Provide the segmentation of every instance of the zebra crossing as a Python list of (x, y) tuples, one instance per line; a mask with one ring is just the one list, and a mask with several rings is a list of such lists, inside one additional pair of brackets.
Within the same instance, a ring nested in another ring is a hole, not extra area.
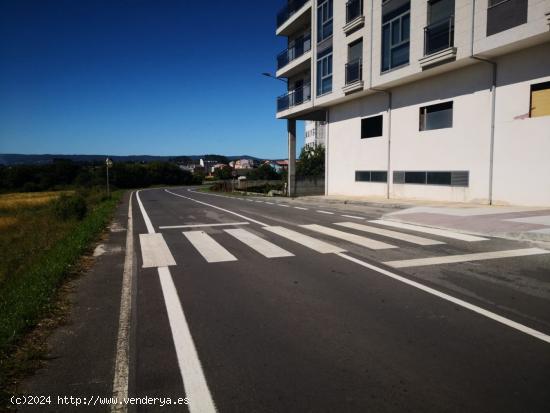
[[(489, 241), (487, 238), (445, 230), (399, 223), (394, 221), (374, 220), (368, 225), (352, 222), (335, 222), (330, 225), (309, 224), (296, 226), (292, 229), (284, 226), (266, 226), (253, 230), (239, 227), (250, 223), (238, 222), (222, 224), (196, 224), (165, 226), (159, 229), (182, 229), (182, 235), (208, 264), (239, 261), (239, 258), (229, 251), (220, 241), (218, 234), (226, 234), (265, 258), (272, 259), (294, 257), (296, 252), (278, 245), (277, 240), (285, 240), (322, 254), (337, 254), (347, 252), (341, 242), (358, 246), (370, 251), (393, 249), (399, 249), (401, 243), (424, 247), (446, 244), (445, 241), (420, 235), (430, 234), (436, 237), (456, 240), (468, 243), (472, 242)], [(523, 248), (523, 249), (442, 256), (438, 255), (412, 259), (382, 261), (383, 264), (396, 268), (401, 268), (443, 264), (533, 255), (550, 253), (550, 251), (537, 248)], [(144, 268), (177, 265), (161, 233), (140, 235)], [(404, 229), (411, 232), (422, 233), (419, 235), (383, 228), (383, 226)], [(356, 232), (386, 238), (392, 243), (357, 234)], [(214, 227), (218, 230), (208, 233), (205, 227)], [(240, 228), (222, 228), (229, 226)], [(320, 234), (324, 239), (319, 239)]]

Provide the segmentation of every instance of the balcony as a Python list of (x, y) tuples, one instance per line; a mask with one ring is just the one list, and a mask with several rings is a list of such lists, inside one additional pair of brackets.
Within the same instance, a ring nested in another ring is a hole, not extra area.
[(311, 18), (310, 13), (304, 13), (311, 8), (311, 0), (289, 0), (287, 4), (281, 9), (277, 15), (276, 30), (276, 35), (290, 36), (295, 30), (311, 24)]
[(363, 89), (363, 85), (364, 83), (362, 77), (362, 69), (363, 71), (362, 59), (357, 59), (347, 63), (345, 66), (345, 85), (342, 89), (346, 95)]
[(283, 95), (277, 98), (277, 112), (280, 112), (302, 104), (311, 100), (311, 86), (309, 82), (302, 86), (290, 91)]
[(424, 57), (419, 60), (420, 63), (423, 69), (431, 67), (441, 63), (456, 59), (456, 49), (454, 46), (454, 16), (451, 15), (450, 17), (431, 24), (424, 28)]
[(282, 52), (277, 56), (277, 70), (281, 69), (292, 61), (300, 57), (305, 53), (311, 50), (311, 38), (310, 34), (306, 35), (306, 36), (296, 39), (290, 47)]
[(363, 27), (365, 19), (363, 13), (363, 0), (348, 0), (346, 4), (346, 23), (344, 27), (344, 32), (348, 35), (362, 27)]

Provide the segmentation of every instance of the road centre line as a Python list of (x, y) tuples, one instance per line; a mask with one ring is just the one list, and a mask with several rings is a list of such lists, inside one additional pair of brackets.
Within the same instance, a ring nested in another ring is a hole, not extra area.
[(468, 262), (482, 260), (498, 259), (514, 257), (528, 256), (532, 255), (549, 254), (550, 251), (538, 248), (526, 248), (524, 249), (506, 250), (489, 252), (454, 255), (443, 256), (403, 260), (399, 260), (383, 262), (383, 264), (396, 268), (403, 268), (419, 266), (423, 266), (453, 263)]
[(526, 334), (550, 344), (550, 336), (541, 332), (509, 319), (465, 301), (427, 286), (384, 269), (373, 265), (343, 253), (336, 254), (345, 259), (398, 281), (428, 293), (467, 309)]
[(320, 210), (315, 211), (319, 213), (333, 215), (334, 213), (332, 212)]
[(193, 224), (183, 225), (163, 226), (159, 226), (159, 229), (170, 229), (191, 228), (208, 227), (229, 226), (243, 225), (247, 225), (250, 223), (248, 222), (234, 222), (230, 223), (225, 223), (203, 224)]
[(285, 207), (289, 207), (289, 205), (283, 204), (277, 204), (278, 206)]
[(226, 212), (234, 215), (244, 219), (262, 226), (269, 226), (266, 224), (261, 222), (232, 211), (198, 200), (182, 195), (172, 192), (166, 189), (165, 190), (166, 192), (179, 197), (207, 206)]
[[(201, 365), (181, 303), (174, 284), (172, 276), (168, 267), (158, 267), (157, 269), (167, 313), (181, 376), (183, 381), (185, 393), (193, 402), (188, 405), (189, 413), (216, 413), (216, 409)], [(136, 196), (145, 222), (151, 224), (147, 226), (149, 234), (154, 234), (154, 229), (140, 199), (138, 190)]]
[(308, 208), (301, 207), (295, 206), (294, 207), (295, 209), (302, 210), (308, 210)]

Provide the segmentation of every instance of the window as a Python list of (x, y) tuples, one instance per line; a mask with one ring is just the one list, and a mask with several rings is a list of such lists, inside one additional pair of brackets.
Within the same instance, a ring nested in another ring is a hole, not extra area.
[(346, 85), (362, 80), (362, 53), (363, 43), (362, 38), (348, 45), (348, 61), (345, 67), (345, 81)]
[(429, 55), (453, 46), (454, 42), (454, 18), (455, 0), (428, 0), (428, 25), (424, 30), (424, 54)]
[(328, 93), (332, 91), (332, 48), (329, 48), (324, 51), (318, 54), (317, 67), (317, 95), (322, 95)]
[(530, 113), (530, 117), (550, 116), (550, 81), (547, 82), (531, 85), (531, 96)]
[(468, 187), (469, 185), (469, 171), (393, 171), (393, 184), (412, 184), (435, 185), (445, 186)]
[(518, 26), (527, 22), (528, 0), (488, 0), (487, 21), (487, 36), (489, 36), (509, 29)]
[(407, 64), (409, 60), (410, 17), (410, 0), (388, 0), (383, 2), (382, 7), (382, 56), (381, 71), (383, 72)]
[(453, 119), (453, 101), (422, 107), (420, 108), (419, 125), (419, 130), (421, 131), (445, 128), (449, 128), (452, 127)]
[(320, 42), (328, 37), (332, 36), (333, 30), (333, 0), (325, 0), (320, 3), (317, 8), (317, 18), (318, 36), (317, 41)]
[(355, 182), (381, 182), (383, 183), (387, 182), (387, 171), (355, 171)]
[(378, 137), (382, 136), (383, 132), (383, 115), (380, 115), (362, 119), (361, 120), (361, 139), (367, 138)]

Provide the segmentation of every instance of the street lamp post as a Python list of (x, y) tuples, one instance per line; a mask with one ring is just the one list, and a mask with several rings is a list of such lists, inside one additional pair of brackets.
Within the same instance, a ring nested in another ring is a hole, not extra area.
[(106, 158), (106, 179), (107, 195), (110, 199), (110, 194), (109, 177), (109, 170), (113, 165), (112, 159)]

